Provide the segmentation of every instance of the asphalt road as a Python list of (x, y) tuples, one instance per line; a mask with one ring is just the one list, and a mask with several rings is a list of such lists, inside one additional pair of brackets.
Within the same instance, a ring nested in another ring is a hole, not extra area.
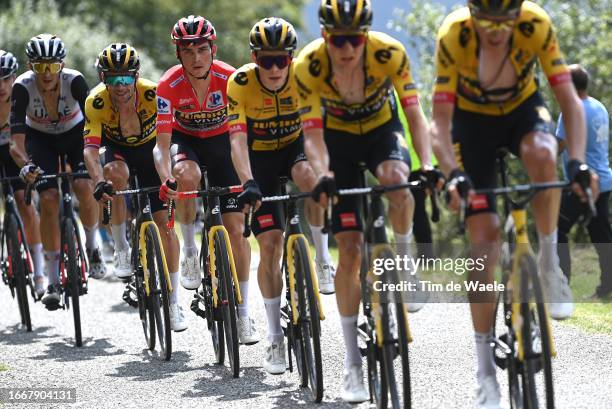
[[(17, 306), (6, 286), (0, 284), (0, 364), (8, 365), (8, 370), (0, 370), (0, 388), (25, 387), (76, 387), (77, 403), (61, 407), (112, 408), (150, 407), (261, 408), (319, 407), (329, 408), (370, 407), (366, 404), (351, 406), (339, 400), (342, 381), (343, 345), (334, 296), (323, 296), (327, 318), (322, 325), (323, 356), (325, 391), (323, 405), (311, 404), (309, 393), (299, 389), (297, 372), (275, 376), (269, 375), (262, 369), (264, 342), (240, 348), (241, 377), (233, 380), (227, 368), (212, 364), (214, 356), (209, 334), (202, 319), (187, 311), (189, 329), (173, 336), (173, 353), (171, 362), (162, 362), (146, 348), (137, 312), (121, 300), (123, 284), (108, 277), (100, 281), (91, 280), (89, 294), (81, 298), (84, 348), (74, 348), (72, 313), (67, 311), (48, 312), (39, 302), (31, 307), (34, 330), (30, 334), (20, 327)], [(411, 368), (414, 408), (457, 408), (472, 407), (475, 367), (472, 331), (467, 304), (430, 304), (417, 314), (410, 315), (414, 341), (411, 345)], [(567, 325), (555, 323), (554, 332), (559, 355), (554, 362), (555, 390), (558, 408), (612, 409), (612, 336), (588, 334)], [(263, 337), (266, 329), (263, 305), (256, 283), (252, 280), (250, 301), (252, 313)], [(186, 311), (192, 295), (183, 289), (179, 297)], [(505, 374), (498, 372), (505, 398), (507, 385)], [(51, 407), (46, 405), (15, 405), (15, 407)]]

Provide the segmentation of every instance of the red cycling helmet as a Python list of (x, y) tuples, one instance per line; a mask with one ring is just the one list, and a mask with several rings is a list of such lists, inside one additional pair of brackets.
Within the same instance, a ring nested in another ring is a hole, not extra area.
[(174, 26), (171, 33), (171, 38), (174, 44), (187, 43), (192, 43), (196, 44), (205, 41), (211, 42), (216, 40), (216, 32), (214, 26), (207, 20), (201, 16), (188, 15), (190, 16), (181, 18)]

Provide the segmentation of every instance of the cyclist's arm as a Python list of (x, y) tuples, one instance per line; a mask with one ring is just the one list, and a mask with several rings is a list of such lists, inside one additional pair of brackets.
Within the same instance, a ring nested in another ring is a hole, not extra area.
[(450, 103), (433, 103), (432, 121), (430, 127), (430, 133), (434, 152), (438, 161), (438, 163), (443, 173), (448, 176), (453, 169), (457, 168), (457, 164), (454, 152), (451, 135), (451, 127), (454, 105)]
[(25, 147), (26, 112), (29, 101), (29, 96), (25, 87), (20, 84), (14, 84), (12, 91), (11, 100), (10, 126), (11, 130), (10, 153), (17, 166), (21, 168), (30, 160)]
[(419, 157), (422, 168), (432, 168), (431, 151), (431, 140), (427, 125), (427, 121), (421, 108), (420, 104), (416, 104), (408, 105), (403, 108), (408, 123), (414, 149)]
[(97, 184), (104, 180), (103, 172), (99, 155), (99, 150), (101, 142), (102, 128), (102, 123), (98, 116), (99, 111), (93, 107), (93, 100), (95, 96), (93, 94), (92, 97), (86, 99), (85, 108), (84, 106), (85, 121), (83, 133), (84, 141), (84, 154), (85, 164), (89, 174), (94, 183)]
[(330, 161), (329, 159), (329, 155), (326, 144), (324, 140), (323, 128), (312, 128), (310, 129), (304, 129), (304, 150), (310, 164), (318, 178), (325, 176), (332, 176), (329, 166)]
[(570, 159), (577, 159), (584, 163), (585, 159), (586, 139), (586, 121), (583, 106), (571, 82), (564, 82), (553, 87), (552, 89), (559, 104), (561, 109), (565, 132), (566, 136), (565, 143)]
[(247, 85), (248, 81), (235, 81), (236, 75), (245, 75), (245, 71), (236, 71), (230, 77), (228, 81), (227, 91), (228, 105), (228, 120), (231, 148), (231, 155), (233, 164), (242, 185), (248, 180), (253, 179), (249, 156), (248, 145), (246, 106), (249, 92)]
[(172, 178), (172, 174), (170, 152), (172, 128), (173, 119), (172, 114), (172, 108), (169, 96), (168, 85), (160, 81), (157, 90), (157, 118), (156, 129), (157, 133), (156, 140), (156, 144), (153, 150), (153, 155), (156, 169), (158, 173), (161, 183), (163, 183), (167, 180)]
[(73, 80), (71, 84), (71, 91), (73, 96), (79, 105), (81, 112), (85, 113), (86, 102), (89, 92), (89, 88), (83, 76), (76, 76)]

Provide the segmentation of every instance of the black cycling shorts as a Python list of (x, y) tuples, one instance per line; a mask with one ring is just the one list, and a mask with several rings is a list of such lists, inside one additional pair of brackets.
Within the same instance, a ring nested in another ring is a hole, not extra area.
[[(362, 162), (370, 172), (375, 176), (377, 167), (383, 162), (389, 160), (397, 160), (406, 163), (410, 170), (410, 157), (408, 149), (400, 142), (404, 140), (404, 132), (401, 122), (394, 116), (389, 122), (363, 135), (356, 135), (336, 130), (324, 129), (324, 136), (330, 158), (330, 170), (334, 172), (336, 184), (339, 189), (359, 187)], [(336, 233), (349, 230), (361, 231), (363, 227), (361, 212), (361, 197), (352, 195), (339, 197), (338, 203), (334, 206), (332, 214), (332, 231)]]
[[(60, 134), (47, 134), (26, 126), (26, 145), (28, 153), (33, 163), (42, 169), (45, 174), (54, 174), (59, 172), (59, 155), (66, 155), (68, 164), (70, 165), (72, 172), (87, 172), (84, 160), (83, 149), (84, 151), (83, 132), (83, 128), (84, 122), (81, 122), (67, 132)], [(56, 179), (46, 179), (36, 182), (36, 191), (40, 192), (53, 188), (58, 189), (58, 184)], [(89, 179), (88, 175), (74, 177), (76, 179)]]
[[(263, 196), (271, 196), (280, 194), (281, 185), (280, 182), (280, 177), (287, 177), (291, 180), (291, 170), (297, 163), (307, 160), (303, 149), (303, 135), (295, 141), (281, 150), (273, 151), (249, 151), (250, 163), (254, 179), (259, 186)], [(251, 227), (254, 234), (256, 236), (264, 232), (277, 229), (284, 230), (285, 226), (285, 216), (282, 209), (282, 203), (276, 202), (264, 202), (258, 210), (254, 213)]]
[[(231, 157), (231, 147), (228, 133), (208, 138), (199, 138), (185, 134), (173, 129), (172, 136), (172, 145), (171, 150), (172, 166), (179, 162), (186, 160), (191, 160), (202, 166), (206, 166), (209, 186), (214, 187), (225, 187), (229, 186), (240, 185), (240, 181), (235, 171)], [(236, 212), (240, 212), (236, 198), (237, 194), (220, 196), (221, 213)]]
[[(495, 116), (469, 112), (455, 108), (452, 125), (452, 137), (458, 164), (470, 177), (476, 189), (496, 188), (498, 174), (496, 166), (496, 159), (497, 151), (501, 149), (507, 149), (516, 156), (520, 156), (520, 144), (525, 136), (533, 132), (541, 132), (552, 134), (552, 125), (550, 115), (539, 92), (536, 92), (510, 113), (502, 116)], [(466, 211), (466, 217), (477, 213), (490, 212), (496, 212), (495, 196), (491, 195), (477, 195)]]
[[(157, 172), (155, 166), (152, 152), (155, 145), (155, 139), (141, 145), (133, 147), (123, 146), (105, 140), (101, 149), (100, 157), (102, 166), (115, 161), (122, 161), (126, 163), (130, 172), (134, 171), (138, 179), (138, 183), (141, 188), (148, 187), (159, 187), (161, 183)], [(153, 192), (148, 194), (152, 213), (162, 210), (167, 204), (160, 200), (158, 192)]]
[[(0, 165), (4, 167), (4, 173), (5, 177), (15, 177), (19, 176), (20, 172), (19, 168), (16, 164), (9, 152), (9, 144), (7, 144), (0, 146)], [(21, 179), (10, 182), (14, 192), (25, 188), (25, 184)]]

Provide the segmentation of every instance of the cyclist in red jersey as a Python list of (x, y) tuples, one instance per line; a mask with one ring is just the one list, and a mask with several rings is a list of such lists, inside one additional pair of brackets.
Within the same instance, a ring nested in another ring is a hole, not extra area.
[[(197, 189), (201, 179), (200, 165), (206, 166), (210, 186), (225, 186), (241, 184), (232, 164), (227, 119), (227, 100), (226, 91), (228, 78), (235, 70), (232, 66), (215, 59), (216, 49), (214, 42), (216, 35), (213, 25), (203, 17), (191, 15), (178, 20), (170, 34), (176, 48), (177, 57), (181, 63), (168, 70), (160, 79), (157, 90), (157, 138), (154, 153), (155, 164), (160, 178), (164, 183), (160, 192), (160, 199), (177, 198), (177, 191), (188, 191)], [(244, 217), (237, 205), (236, 197), (227, 196), (220, 199), (223, 222), (229, 233), (244, 303), (239, 308), (239, 315), (249, 326), (239, 325), (239, 337), (252, 339), (256, 332), (252, 320), (248, 319), (248, 281), (250, 261), (250, 246), (242, 234)], [(198, 263), (198, 252), (195, 241), (195, 225), (196, 209), (194, 200), (182, 200), (177, 203), (177, 216), (183, 236), (183, 256), (180, 263), (181, 283), (186, 289), (197, 289), (201, 281)], [(174, 187), (174, 177), (179, 187)]]

